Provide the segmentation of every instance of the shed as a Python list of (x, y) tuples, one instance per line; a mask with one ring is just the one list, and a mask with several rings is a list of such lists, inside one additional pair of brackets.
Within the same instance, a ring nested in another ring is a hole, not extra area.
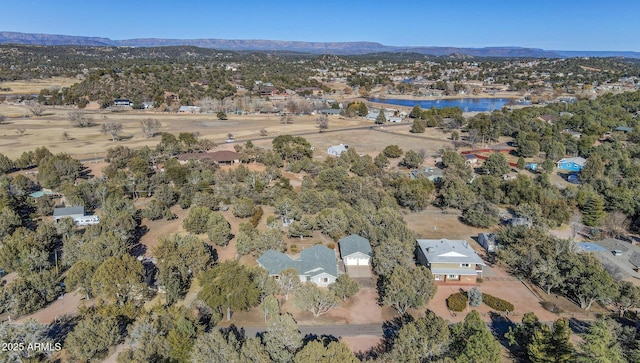
[(557, 166), (559, 170), (575, 172), (579, 172), (583, 168), (586, 163), (586, 159), (579, 157), (572, 157), (570, 158), (564, 158), (556, 162)]
[(348, 151), (349, 147), (349, 145), (344, 144), (340, 144), (338, 145), (334, 145), (330, 147), (327, 149), (327, 153), (330, 155), (339, 157), (342, 153)]
[(496, 241), (496, 237), (494, 233), (480, 233), (478, 236), (478, 243), (485, 248), (486, 251), (490, 253), (495, 253), (498, 248)]

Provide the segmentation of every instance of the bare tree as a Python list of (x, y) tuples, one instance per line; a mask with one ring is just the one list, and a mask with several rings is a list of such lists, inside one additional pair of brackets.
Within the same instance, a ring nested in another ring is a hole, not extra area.
[(607, 231), (611, 236), (611, 237), (618, 238), (626, 234), (630, 226), (630, 220), (623, 212), (615, 211), (607, 214), (604, 220), (604, 225)]
[(69, 135), (65, 130), (62, 135), (62, 137), (64, 141), (68, 141), (70, 137), (69, 136)]
[(102, 133), (105, 134), (110, 134), (112, 138), (112, 141), (115, 142), (117, 137), (118, 137), (123, 128), (122, 124), (116, 122), (110, 121), (103, 124), (102, 125)]
[(569, 223), (571, 228), (572, 233), (571, 240), (574, 241), (576, 236), (582, 227), (582, 218), (581, 214), (577, 211), (576, 210), (573, 214), (571, 219)]
[(25, 134), (26, 130), (27, 129), (21, 128), (17, 129), (16, 128), (16, 132), (17, 132), (19, 136), (23, 136)]
[(264, 137), (268, 135), (268, 134), (266, 130), (266, 128), (265, 130), (264, 128), (260, 130), (260, 136), (263, 136)]
[(161, 126), (160, 120), (148, 118), (141, 121), (140, 122), (140, 126), (141, 124), (142, 131), (146, 138), (150, 138), (155, 136), (158, 132)]
[(316, 120), (316, 121), (321, 132), (329, 128), (329, 118), (325, 115), (320, 115)]
[(68, 114), (68, 118), (72, 124), (76, 127), (88, 127), (95, 126), (96, 124), (91, 116), (90, 116), (83, 112), (75, 111), (70, 111)]
[(45, 107), (41, 104), (37, 102), (33, 101), (29, 103), (29, 111), (35, 116), (42, 116), (45, 110)]

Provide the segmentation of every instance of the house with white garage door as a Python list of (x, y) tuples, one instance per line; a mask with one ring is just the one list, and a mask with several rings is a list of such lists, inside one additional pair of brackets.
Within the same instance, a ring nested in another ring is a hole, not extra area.
[(341, 257), (346, 268), (348, 269), (348, 266), (369, 266), (372, 253), (371, 244), (370, 246), (369, 240), (356, 234), (352, 234), (339, 240), (339, 246)]

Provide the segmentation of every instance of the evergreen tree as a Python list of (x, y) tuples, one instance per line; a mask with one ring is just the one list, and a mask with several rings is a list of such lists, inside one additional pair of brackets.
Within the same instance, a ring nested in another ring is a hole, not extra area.
[(465, 318), (463, 322), (452, 325), (451, 330), (453, 340), (451, 345), (452, 349), (451, 356), (454, 357), (456, 363), (490, 363), (499, 362), (501, 358), (500, 344), (494, 337), (483, 322), (477, 310), (472, 310)]
[(378, 114), (375, 121), (376, 124), (383, 124), (387, 121), (386, 117), (384, 113), (384, 109), (381, 109)]

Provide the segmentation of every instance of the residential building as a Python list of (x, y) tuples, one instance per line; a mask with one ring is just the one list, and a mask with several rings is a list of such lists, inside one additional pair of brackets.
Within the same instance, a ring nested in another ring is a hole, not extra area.
[(100, 218), (95, 215), (85, 215), (84, 206), (73, 206), (75, 207), (70, 207), (54, 208), (53, 215), (55, 222), (57, 222), (61, 219), (66, 218), (72, 218), (76, 224), (81, 226), (86, 225), (98, 224), (100, 222)]
[(200, 111), (200, 107), (196, 106), (181, 106), (178, 111), (180, 113), (189, 113), (193, 114), (201, 112)]
[(432, 240), (421, 239), (417, 241), (416, 257), (418, 262), (430, 268), (436, 282), (444, 284), (475, 284), (477, 279), (482, 277), (484, 262), (472, 248), (467, 241), (461, 240), (450, 240), (446, 239)]
[(349, 146), (344, 144), (340, 144), (338, 145), (334, 145), (328, 148), (327, 151), (328, 154), (334, 156), (338, 157), (344, 152), (348, 151), (349, 147)]
[(205, 153), (188, 153), (182, 154), (177, 157), (178, 161), (182, 164), (186, 163), (190, 160), (199, 161), (206, 160), (210, 160), (215, 162), (220, 165), (232, 165), (238, 163), (240, 158), (240, 154), (236, 152), (227, 150), (222, 150), (218, 151)]
[(411, 170), (409, 174), (411, 179), (415, 179), (419, 177), (424, 177), (435, 183), (441, 181), (443, 176), (443, 172), (441, 169), (432, 167), (426, 167), (422, 169)]
[(369, 266), (372, 253), (371, 246), (369, 240), (356, 234), (351, 235), (343, 238), (338, 241), (339, 244), (340, 254), (345, 266)]
[(257, 259), (258, 265), (267, 270), (270, 275), (278, 279), (281, 272), (287, 269), (294, 268), (298, 273), (299, 277), (302, 282), (312, 282), (320, 286), (327, 286), (335, 281), (338, 276), (338, 269), (335, 251), (321, 245), (316, 245), (301, 251), (298, 259), (294, 259), (286, 254), (272, 250), (267, 251)]
[(127, 99), (115, 99), (114, 102), (114, 106), (122, 106), (129, 107), (133, 106), (133, 102)]
[(558, 169), (563, 171), (578, 172), (583, 168), (586, 163), (586, 159), (579, 157), (573, 157), (569, 158), (564, 158), (556, 162)]

